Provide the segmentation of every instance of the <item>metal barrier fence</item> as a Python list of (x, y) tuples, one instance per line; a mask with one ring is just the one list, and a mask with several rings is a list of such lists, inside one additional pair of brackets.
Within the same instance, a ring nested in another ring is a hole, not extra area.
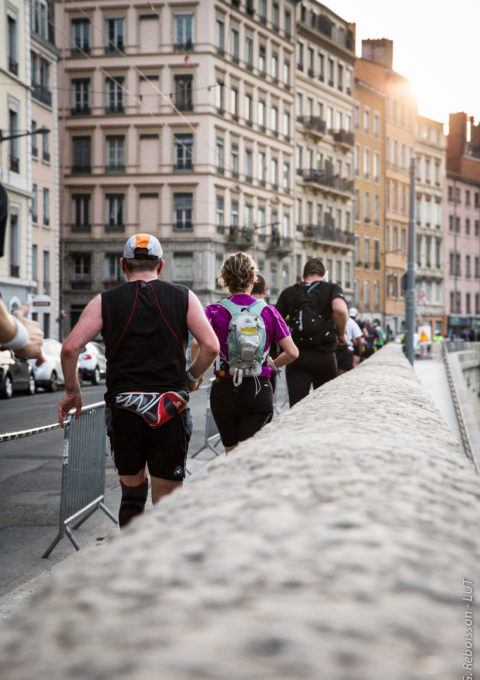
[[(203, 444), (192, 454), (188, 457), (193, 459), (204, 450), (207, 448), (214, 452), (217, 457), (220, 453), (217, 448), (216, 448), (220, 442), (220, 436), (210, 406), (210, 396), (212, 385), (214, 378), (211, 378), (206, 386), (199, 388), (207, 390), (206, 399), (207, 403), (206, 407), (204, 439)], [(187, 467), (187, 473), (191, 474), (188, 469)]]
[(68, 416), (64, 437), (62, 480), (58, 534), (42, 556), (46, 559), (61, 539), (66, 534), (76, 549), (80, 551), (80, 546), (69, 526), (75, 522), (72, 529), (76, 529), (99, 508), (115, 523), (119, 522), (103, 502), (105, 493), (105, 467), (107, 451), (104, 401), (83, 408), (78, 419), (72, 418), (72, 411)]
[[(41, 557), (47, 558), (61, 539), (66, 534), (76, 549), (80, 550), (80, 545), (73, 534), (71, 524), (75, 530), (99, 508), (117, 524), (117, 520), (103, 502), (105, 494), (105, 472), (107, 452), (104, 401), (83, 407), (78, 420), (72, 418), (73, 410), (67, 417), (64, 431), (62, 477), (59, 519), (59, 530), (57, 536)], [(40, 434), (60, 428), (58, 423), (22, 431), (0, 434), (0, 443)]]

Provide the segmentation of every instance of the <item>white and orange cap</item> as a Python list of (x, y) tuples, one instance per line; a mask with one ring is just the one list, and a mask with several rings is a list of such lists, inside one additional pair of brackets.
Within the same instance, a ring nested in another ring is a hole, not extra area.
[(128, 259), (145, 259), (158, 260), (162, 259), (163, 251), (160, 243), (157, 238), (148, 234), (140, 233), (132, 236), (127, 240), (123, 254), (123, 258)]

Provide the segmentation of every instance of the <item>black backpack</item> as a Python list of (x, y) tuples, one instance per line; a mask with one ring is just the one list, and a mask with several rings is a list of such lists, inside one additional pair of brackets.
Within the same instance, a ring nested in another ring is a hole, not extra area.
[(321, 281), (316, 281), (307, 288), (302, 287), (298, 292), (293, 313), (290, 316), (290, 324), (292, 339), (299, 348), (318, 348), (332, 345), (336, 342), (335, 329), (332, 321), (322, 316), (318, 309), (318, 305), (315, 297), (310, 294)]

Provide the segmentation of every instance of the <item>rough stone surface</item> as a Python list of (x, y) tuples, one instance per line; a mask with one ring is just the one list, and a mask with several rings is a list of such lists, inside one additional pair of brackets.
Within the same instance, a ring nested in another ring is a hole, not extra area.
[(152, 680), (325, 680), (451, 680), (462, 676), (463, 626), (462, 578), (478, 581), (479, 478), (398, 348), (389, 345), (354, 371), (324, 386), (212, 467), (210, 473), (162, 502), (111, 542), (58, 569), (18, 614), (0, 626), (1, 680), (113, 679)]

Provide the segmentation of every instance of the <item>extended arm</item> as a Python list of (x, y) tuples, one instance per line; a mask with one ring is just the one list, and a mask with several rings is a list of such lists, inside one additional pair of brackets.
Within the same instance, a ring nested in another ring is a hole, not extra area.
[(192, 343), (192, 362), (188, 370), (192, 376), (198, 379), (194, 382), (188, 380), (189, 389), (192, 391), (197, 390), (200, 384), (199, 380), (203, 374), (212, 364), (219, 352), (219, 344), (218, 339), (207, 318), (204, 310), (196, 295), (191, 291), (189, 291), (189, 304), (187, 318), (187, 325), (195, 340)]
[(348, 319), (348, 310), (346, 302), (343, 298), (334, 298), (331, 303), (333, 311), (332, 317), (337, 333), (339, 344), (346, 344), (347, 341), (345, 333), (346, 324)]
[(277, 369), (288, 364), (297, 359), (299, 354), (299, 350), (293, 341), (290, 335), (288, 335), (278, 342), (283, 351), (275, 358), (273, 363), (274, 363)]
[[(38, 323), (24, 317), (29, 311), (29, 305), (25, 303), (12, 314), (9, 314), (3, 302), (0, 299), (0, 345), (7, 345), (21, 336), (20, 342), (21, 346), (12, 347), (16, 355), (20, 357), (31, 358), (42, 360), (42, 355), (41, 350), (42, 346), (43, 334)], [(24, 329), (18, 328), (17, 323), (22, 325)]]
[(60, 426), (64, 427), (64, 418), (72, 408), (76, 408), (75, 417), (79, 417), (82, 405), (80, 386), (78, 381), (77, 368), (78, 357), (84, 345), (98, 334), (102, 330), (101, 297), (99, 294), (91, 301), (83, 311), (79, 320), (63, 344), (61, 354), (62, 367), (65, 381), (65, 391), (59, 406), (58, 415)]

